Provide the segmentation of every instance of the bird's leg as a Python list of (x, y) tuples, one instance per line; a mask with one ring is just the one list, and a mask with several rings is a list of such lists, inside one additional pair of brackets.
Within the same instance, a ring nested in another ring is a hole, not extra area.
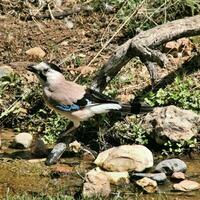
[(72, 128), (68, 129), (67, 131), (62, 132), (59, 136), (58, 140), (60, 140), (64, 138), (66, 136), (71, 133), (80, 126), (80, 122), (73, 122), (73, 126), (71, 127), (71, 124), (68, 125), (70, 126), (67, 126)]
[[(51, 165), (57, 163), (57, 162), (64, 152), (69, 148), (69, 144), (75, 140), (73, 132), (76, 129), (80, 126), (80, 122), (73, 122), (73, 126), (68, 130), (60, 134), (59, 137), (57, 141), (57, 143), (52, 150), (48, 156), (45, 162), (47, 165)], [(71, 126), (71, 124), (68, 125)]]

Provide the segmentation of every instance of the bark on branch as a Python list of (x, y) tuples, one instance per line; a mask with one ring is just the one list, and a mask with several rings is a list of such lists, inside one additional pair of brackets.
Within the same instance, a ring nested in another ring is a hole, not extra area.
[(155, 27), (151, 29), (140, 33), (131, 39), (130, 39), (118, 48), (115, 52), (103, 66), (97, 74), (94, 79), (92, 83), (92, 88), (96, 90), (100, 91), (104, 90), (108, 83), (115, 77), (122, 67), (130, 61), (133, 57), (138, 56), (143, 63), (155, 62), (161, 67), (166, 65), (168, 61), (167, 56), (158, 50), (156, 50), (157, 47), (169, 41), (184, 37), (194, 36), (200, 34), (200, 14), (195, 16), (177, 20), (161, 25)]

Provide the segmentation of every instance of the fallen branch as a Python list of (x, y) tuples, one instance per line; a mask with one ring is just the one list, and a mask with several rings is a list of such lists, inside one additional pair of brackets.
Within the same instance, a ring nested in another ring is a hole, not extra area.
[[(157, 47), (169, 41), (184, 37), (194, 36), (200, 34), (200, 14), (195, 16), (177, 20), (161, 25), (155, 27), (151, 29), (140, 33), (131, 39), (130, 39), (118, 48), (115, 52), (103, 66), (97, 74), (94, 79), (92, 83), (92, 88), (96, 90), (100, 91), (104, 90), (108, 83), (115, 77), (122, 67), (130, 61), (134, 57), (138, 56), (142, 62), (146, 63), (151, 62), (156, 62), (160, 66), (166, 66), (168, 62), (168, 59), (166, 55), (158, 50), (155, 50)], [(155, 71), (151, 72), (153, 74), (155, 74)], [(155, 77), (151, 77), (152, 79)]]

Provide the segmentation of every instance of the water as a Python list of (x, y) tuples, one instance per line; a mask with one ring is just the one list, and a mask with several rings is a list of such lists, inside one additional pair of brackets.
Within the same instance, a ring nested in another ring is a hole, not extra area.
[[(3, 149), (0, 149), (0, 199), (5, 198), (6, 194), (13, 195), (18, 194), (18, 195), (26, 193), (32, 195), (42, 196), (47, 195), (51, 195), (53, 196), (59, 194), (72, 195), (72, 196), (81, 191), (82, 185), (84, 181), (83, 178), (86, 172), (94, 167), (93, 163), (85, 161), (78, 157), (69, 157), (69, 156), (62, 158), (58, 164), (51, 166), (46, 166), (43, 159), (34, 158), (30, 151), (31, 150), (20, 150), (9, 148), (4, 148), (9, 146), (10, 142), (13, 141), (14, 133), (9, 130), (0, 132)], [(176, 192), (172, 190), (172, 184), (170, 181), (163, 185), (159, 185), (159, 192), (155, 194), (142, 194), (142, 191), (135, 186), (134, 183), (124, 186), (113, 186), (112, 189), (113, 192), (111, 196), (120, 197), (117, 199), (138, 199), (143, 200), (163, 199), (176, 200), (186, 200), (191, 199), (196, 200), (200, 200), (200, 190), (185, 193), (183, 192)], [(179, 158), (185, 161), (188, 167), (186, 174), (187, 179), (196, 181), (200, 183), (200, 159), (198, 154), (192, 157), (194, 158), (185, 157)], [(66, 168), (67, 172), (63, 175), (55, 174), (55, 169), (60, 167)]]

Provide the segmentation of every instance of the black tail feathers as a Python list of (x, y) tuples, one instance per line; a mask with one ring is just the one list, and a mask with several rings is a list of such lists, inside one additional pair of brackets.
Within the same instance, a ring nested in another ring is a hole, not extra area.
[(137, 114), (146, 113), (153, 111), (153, 107), (150, 106), (142, 102), (136, 101), (134, 101), (129, 104), (121, 104), (122, 108), (121, 111), (127, 113)]

